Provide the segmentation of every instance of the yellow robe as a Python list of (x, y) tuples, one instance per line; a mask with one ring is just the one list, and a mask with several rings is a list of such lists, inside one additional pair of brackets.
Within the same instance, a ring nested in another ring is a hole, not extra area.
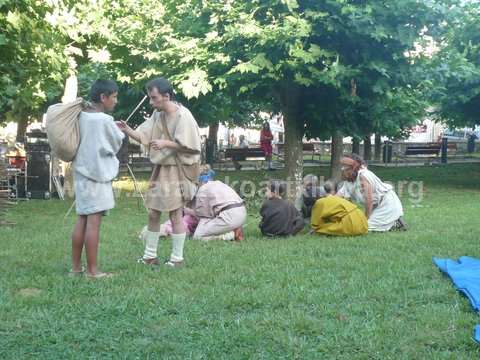
[(338, 196), (331, 195), (316, 201), (312, 209), (311, 224), (312, 229), (318, 234), (329, 235), (349, 236), (362, 235), (368, 233), (368, 222), (366, 217), (362, 211), (354, 204)]

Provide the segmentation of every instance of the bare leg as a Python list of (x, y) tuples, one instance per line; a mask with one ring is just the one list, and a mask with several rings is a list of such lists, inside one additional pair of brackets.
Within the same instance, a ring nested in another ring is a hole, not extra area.
[(183, 221), (183, 208), (181, 208), (176, 210), (170, 211), (169, 216), (172, 223), (172, 233), (175, 234), (182, 234), (186, 232), (186, 230)]
[(102, 216), (102, 213), (96, 213), (88, 216), (86, 227), (85, 238), (85, 246), (87, 258), (87, 273), (94, 275), (98, 273), (97, 263), (97, 259), (99, 240), (99, 234)]
[(151, 209), (149, 210), (148, 225), (148, 230), (152, 232), (159, 232), (160, 230), (160, 222), (161, 212)]
[(87, 216), (80, 215), (75, 225), (74, 230), (72, 234), (72, 272), (81, 272), (81, 257), (85, 240), (85, 235), (87, 220)]

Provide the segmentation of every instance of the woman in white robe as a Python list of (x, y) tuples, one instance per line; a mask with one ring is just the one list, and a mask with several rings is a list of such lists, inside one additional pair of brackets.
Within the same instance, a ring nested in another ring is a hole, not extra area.
[(394, 190), (392, 185), (383, 182), (372, 172), (367, 168), (362, 158), (355, 154), (349, 156), (345, 156), (342, 160), (342, 177), (344, 181), (343, 185), (339, 190), (337, 195), (354, 201), (361, 204), (365, 207), (365, 212), (368, 219), (368, 230), (375, 232), (383, 232), (393, 230), (407, 230), (407, 226), (403, 218), (403, 208), (400, 200)]

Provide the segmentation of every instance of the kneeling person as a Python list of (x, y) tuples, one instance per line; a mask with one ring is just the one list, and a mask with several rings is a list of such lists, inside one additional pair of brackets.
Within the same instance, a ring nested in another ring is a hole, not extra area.
[(242, 227), (246, 221), (247, 214), (245, 206), (242, 199), (232, 188), (220, 181), (210, 181), (202, 176), (200, 178), (200, 186), (195, 197), (194, 206), (195, 215), (199, 220), (197, 227), (193, 236), (194, 239), (203, 240), (205, 241), (218, 239), (223, 240), (243, 240), (243, 232)]
[(320, 198), (315, 203), (312, 210), (311, 223), (311, 227), (313, 231), (319, 234), (326, 235), (351, 236), (362, 235), (368, 233), (368, 222), (364, 213), (356, 205), (341, 197), (334, 195), (334, 187), (331, 183), (326, 182), (320, 194)]
[(273, 180), (267, 190), (267, 199), (263, 204), (260, 211), (262, 218), (261, 222), (259, 226), (263, 235), (268, 236), (284, 236), (295, 235), (304, 228), (304, 221), (301, 213), (297, 210), (293, 204), (283, 199), (286, 194), (286, 185), (284, 181)]

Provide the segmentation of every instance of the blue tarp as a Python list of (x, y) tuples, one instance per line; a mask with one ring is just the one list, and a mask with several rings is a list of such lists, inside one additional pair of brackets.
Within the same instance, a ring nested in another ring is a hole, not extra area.
[[(473, 308), (476, 312), (480, 312), (480, 259), (464, 256), (466, 257), (461, 257), (457, 260), (433, 258), (434, 264), (444, 273), (449, 276), (457, 290), (465, 295), (469, 300)], [(475, 340), (480, 343), (480, 324), (475, 329), (474, 336)]]

